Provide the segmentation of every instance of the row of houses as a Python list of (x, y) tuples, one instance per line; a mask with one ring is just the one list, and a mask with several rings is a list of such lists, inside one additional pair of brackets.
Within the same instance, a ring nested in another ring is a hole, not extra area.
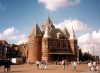
[(6, 40), (0, 40), (0, 59), (13, 58), (17, 57), (18, 49), (18, 45), (12, 44), (7, 43)]

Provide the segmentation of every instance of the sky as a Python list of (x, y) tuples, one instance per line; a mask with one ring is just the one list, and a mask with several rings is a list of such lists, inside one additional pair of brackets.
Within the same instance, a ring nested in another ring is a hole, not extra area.
[[(93, 51), (94, 53), (94, 55), (100, 56), (99, 52), (100, 50), (100, 0), (0, 0), (0, 40), (5, 40), (10, 44), (14, 43), (15, 44), (19, 44), (27, 42), (28, 38), (28, 36), (30, 33), (35, 23), (37, 22), (41, 30), (42, 23), (43, 24), (48, 16), (48, 14), (56, 28), (58, 28), (63, 29), (63, 28), (65, 25), (69, 32), (70, 33), (72, 26), (73, 26), (75, 33), (76, 36), (78, 40), (78, 43), (79, 47), (82, 51), (83, 52), (88, 52), (93, 55)], [(94, 50), (93, 48), (94, 46)]]

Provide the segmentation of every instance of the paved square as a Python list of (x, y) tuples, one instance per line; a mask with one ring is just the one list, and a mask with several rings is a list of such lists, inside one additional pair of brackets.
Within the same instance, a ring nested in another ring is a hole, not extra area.
[[(99, 71), (91, 71), (91, 72), (87, 70), (89, 70), (87, 64), (79, 65), (77, 65), (77, 71), (74, 71), (72, 65), (66, 65), (66, 69), (64, 70), (62, 69), (62, 65), (47, 65), (47, 68), (43, 70), (39, 69), (39, 71), (36, 67), (36, 64), (30, 65), (31, 64), (27, 64), (23, 65), (12, 65), (11, 67), (11, 71), (9, 72), (4, 72), (7, 73), (99, 73)], [(0, 66), (0, 73), (5, 73), (3, 72), (4, 70), (4, 66)], [(99, 66), (100, 68), (100, 65)]]

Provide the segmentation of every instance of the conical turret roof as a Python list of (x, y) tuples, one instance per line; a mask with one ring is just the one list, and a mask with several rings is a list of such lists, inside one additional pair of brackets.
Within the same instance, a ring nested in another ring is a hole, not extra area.
[(47, 26), (48, 26), (49, 29), (54, 28), (55, 28), (55, 27), (52, 22), (49, 16), (48, 16), (45, 22), (42, 26), (41, 32), (44, 33)]
[(48, 26), (47, 26), (43, 37), (46, 38), (50, 38), (50, 32)]
[(70, 35), (66, 27), (64, 27), (62, 31), (63, 33), (69, 37), (70, 37)]
[(70, 35), (70, 39), (76, 39), (76, 38), (73, 27), (72, 25), (72, 30)]
[(29, 36), (42, 36), (41, 31), (37, 23), (36, 23), (33, 28)]

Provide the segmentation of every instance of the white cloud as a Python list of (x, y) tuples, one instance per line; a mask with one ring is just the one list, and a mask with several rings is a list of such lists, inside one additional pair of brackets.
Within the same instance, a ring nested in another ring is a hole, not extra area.
[(78, 38), (78, 42), (80, 46), (81, 47), (83, 52), (88, 52), (89, 50), (89, 53), (93, 54), (93, 45), (94, 47), (94, 55), (99, 55), (100, 56), (99, 52), (100, 50), (100, 29), (99, 32), (93, 31), (92, 34), (88, 33), (83, 35)]
[(4, 31), (3, 34), (4, 35), (8, 37), (8, 36), (12, 36), (15, 31), (13, 26), (12, 28), (9, 28)]
[(91, 29), (87, 27), (87, 25), (76, 19), (73, 20), (71, 19), (67, 20), (63, 20), (65, 21), (58, 24), (54, 24), (56, 28), (58, 28), (63, 29), (66, 25), (66, 27), (70, 33), (72, 27), (73, 25), (74, 30), (77, 31), (81, 31), (79, 32), (83, 31), (81, 32), (86, 31), (90, 30)]
[(27, 41), (28, 40), (24, 37), (25, 38), (20, 39), (17, 44), (26, 43)]
[(59, 8), (66, 7), (67, 6), (74, 5), (80, 3), (80, 0), (38, 0), (38, 2), (40, 2), (44, 3), (46, 9), (53, 11), (58, 9)]
[(2, 7), (0, 3), (0, 10), (5, 10), (5, 7)]
[[(5, 40), (14, 41), (18, 41), (17, 45), (18, 44), (21, 44), (23, 42), (26, 42), (28, 40), (25, 38), (25, 34), (21, 34), (17, 35), (18, 32), (19, 34), (18, 30), (15, 30), (13, 26), (12, 28), (7, 28), (9, 29), (4, 30), (2, 34), (0, 34), (0, 40)], [(15, 42), (14, 44), (16, 44)], [(24, 40), (23, 41), (23, 39), (24, 39)], [(8, 43), (9, 43), (9, 42), (8, 41)], [(20, 41), (21, 41), (21, 42), (20, 42)]]

